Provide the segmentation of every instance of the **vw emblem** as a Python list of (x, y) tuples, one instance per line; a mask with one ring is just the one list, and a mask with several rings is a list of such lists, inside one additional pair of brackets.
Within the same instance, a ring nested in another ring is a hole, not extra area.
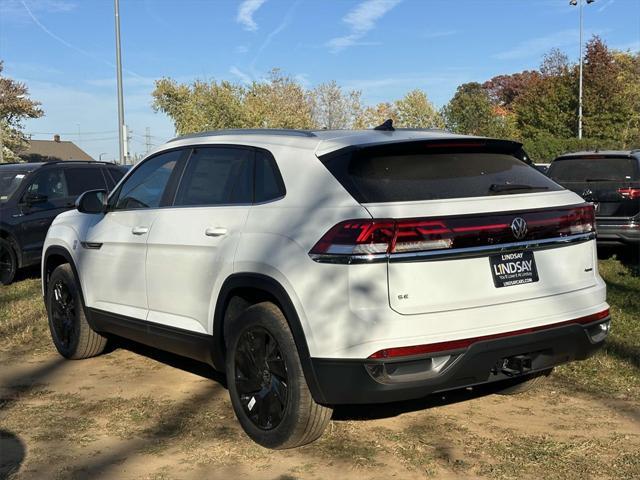
[(519, 240), (525, 237), (528, 230), (526, 221), (520, 217), (515, 217), (511, 223), (511, 229), (515, 238)]
[(582, 195), (581, 195), (584, 199), (588, 199), (589, 198), (593, 195), (593, 191), (591, 189), (587, 188), (582, 192)]

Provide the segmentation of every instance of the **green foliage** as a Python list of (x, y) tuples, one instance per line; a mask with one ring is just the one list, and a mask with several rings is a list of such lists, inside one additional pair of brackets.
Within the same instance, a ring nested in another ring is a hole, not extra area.
[(363, 108), (361, 100), (361, 92), (354, 90), (344, 93), (336, 81), (330, 81), (319, 85), (309, 92), (309, 100), (311, 104), (312, 116), (312, 121), (315, 127), (319, 128), (334, 129), (343, 129), (354, 128), (363, 112)]
[(487, 91), (482, 85), (476, 82), (471, 82), (459, 86), (454, 96), (448, 104), (444, 107), (442, 112), (447, 128), (452, 131), (457, 133), (493, 137), (511, 137), (515, 135), (515, 125), (513, 116), (508, 111), (493, 104)]
[(20, 161), (18, 154), (27, 147), (27, 142), (23, 132), (23, 121), (28, 118), (39, 118), (44, 114), (39, 103), (30, 99), (28, 90), (25, 84), (16, 81), (2, 75), (4, 62), (0, 61), (0, 162), (7, 161)]
[(429, 100), (425, 92), (419, 89), (415, 89), (406, 94), (403, 98), (395, 102), (395, 113), (397, 117), (397, 126), (407, 128), (444, 128), (444, 121), (442, 117)]

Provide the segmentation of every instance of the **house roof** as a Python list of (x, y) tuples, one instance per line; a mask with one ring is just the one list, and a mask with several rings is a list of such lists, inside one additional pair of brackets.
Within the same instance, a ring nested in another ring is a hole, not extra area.
[(71, 141), (49, 140), (29, 140), (29, 146), (27, 150), (23, 152), (20, 156), (28, 161), (38, 161), (50, 159), (67, 160), (81, 160), (90, 161), (95, 160)]

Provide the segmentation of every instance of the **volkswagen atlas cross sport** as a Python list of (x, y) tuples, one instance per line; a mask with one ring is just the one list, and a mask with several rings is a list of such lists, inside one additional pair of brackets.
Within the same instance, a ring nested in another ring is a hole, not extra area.
[(493, 382), (506, 393), (521, 391), (547, 375), (556, 365), (586, 358), (602, 345), (611, 324), (604, 285), (597, 268), (593, 207), (530, 166), (519, 143), (430, 131), (395, 130), (387, 124), (384, 130), (342, 131), (229, 130), (192, 135), (172, 140), (134, 167), (107, 198), (105, 191), (86, 192), (77, 200), (77, 209), (58, 216), (49, 231), (42, 266), (43, 289), (53, 343), (64, 357), (75, 359), (100, 355), (111, 336), (124, 337), (207, 363), (226, 373), (230, 398), (239, 422), (251, 439), (269, 448), (287, 448), (306, 444), (321, 436), (335, 405), (378, 403), (423, 397), (431, 393)]

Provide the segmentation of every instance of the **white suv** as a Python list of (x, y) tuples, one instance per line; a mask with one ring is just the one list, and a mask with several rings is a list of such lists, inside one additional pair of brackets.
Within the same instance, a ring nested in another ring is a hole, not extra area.
[(435, 392), (492, 382), (511, 393), (525, 389), (562, 363), (586, 358), (602, 345), (611, 324), (604, 285), (597, 269), (593, 207), (531, 167), (519, 143), (431, 131), (395, 130), (387, 124), (383, 129), (362, 131), (231, 130), (192, 135), (170, 141), (131, 170), (107, 199), (104, 191), (87, 192), (77, 200), (77, 210), (59, 215), (48, 232), (42, 264), (43, 288), (53, 340), (59, 352), (67, 358), (85, 358), (102, 353), (109, 336), (124, 337), (208, 363), (226, 374), (231, 400), (240, 423), (253, 440), (272, 449), (298, 446), (318, 439), (330, 418), (333, 405), (385, 402), (422, 397)]

